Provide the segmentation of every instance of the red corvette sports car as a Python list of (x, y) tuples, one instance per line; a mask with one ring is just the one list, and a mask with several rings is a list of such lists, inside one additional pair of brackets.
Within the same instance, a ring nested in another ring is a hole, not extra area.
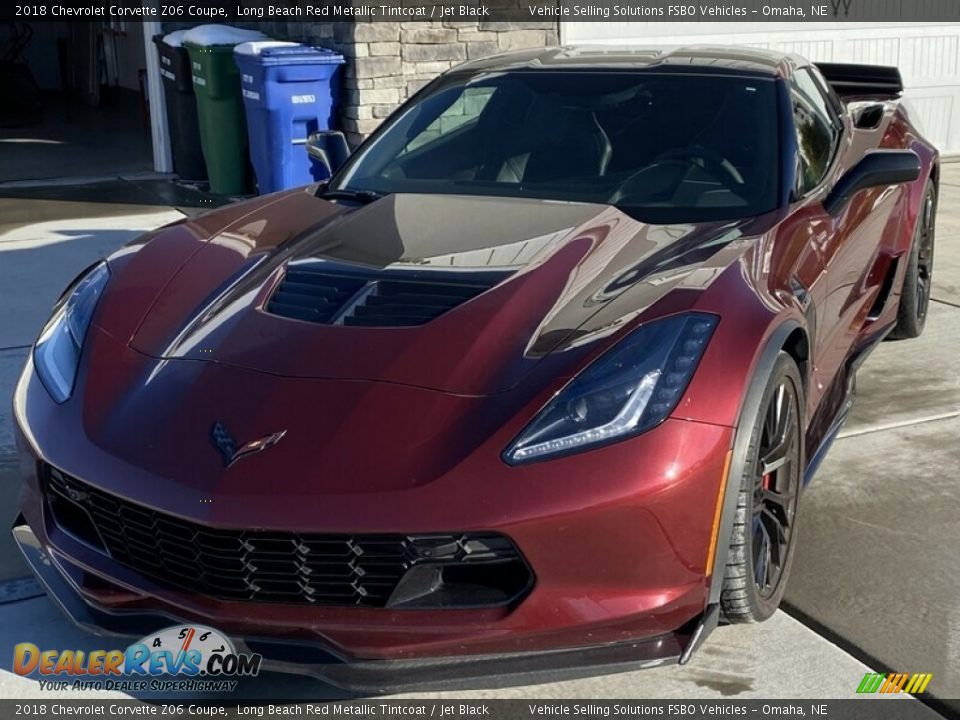
[(778, 607), (788, 578), (803, 485), (811, 478), (851, 406), (857, 367), (884, 337), (911, 338), (922, 332), (930, 294), (939, 155), (914, 124), (895, 68), (826, 64), (754, 49), (598, 50), (564, 48), (505, 55), (461, 65), (436, 79), (397, 111), (342, 164), (337, 133), (314, 135), (308, 149), (333, 172), (329, 182), (242, 202), (150, 232), (82, 273), (64, 294), (39, 338), (16, 389), (14, 407), (25, 481), (14, 535), (51, 594), (78, 623), (136, 636), (179, 620), (215, 626), (273, 666), (359, 687), (378, 688), (478, 674), (685, 662), (718, 622), (762, 622)]

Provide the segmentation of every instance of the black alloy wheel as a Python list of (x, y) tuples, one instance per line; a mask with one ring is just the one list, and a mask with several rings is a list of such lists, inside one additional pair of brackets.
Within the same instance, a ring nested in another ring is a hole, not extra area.
[(785, 377), (778, 384), (768, 404), (763, 424), (754, 482), (752, 512), (752, 529), (754, 581), (761, 598), (768, 598), (776, 591), (783, 575), (791, 544), (799, 489), (799, 426), (797, 393), (790, 379)]
[(928, 187), (924, 199), (920, 217), (918, 234), (916, 240), (918, 247), (917, 257), (916, 314), (918, 322), (924, 324), (930, 303), (933, 265), (935, 223), (935, 198), (932, 186)]
[(804, 394), (799, 368), (791, 356), (781, 350), (766, 381), (762, 397), (752, 424), (741, 425), (740, 432), (750, 432), (746, 454), (739, 467), (731, 467), (728, 483), (739, 483), (736, 514), (724, 568), (716, 570), (724, 573), (720, 602), (723, 618), (732, 623), (760, 622), (770, 617), (779, 605), (786, 587), (795, 544), (797, 511), (804, 469), (803, 428)]
[(896, 325), (889, 335), (889, 339), (908, 339), (918, 337), (923, 331), (928, 313), (932, 290), (932, 281), (935, 241), (935, 229), (937, 205), (937, 193), (935, 185), (928, 181), (925, 189), (922, 203), (919, 211), (902, 287)]

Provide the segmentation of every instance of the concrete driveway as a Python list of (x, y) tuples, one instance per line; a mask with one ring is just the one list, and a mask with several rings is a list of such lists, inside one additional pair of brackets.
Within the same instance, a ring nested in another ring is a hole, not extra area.
[(16, 514), (18, 483), (16, 479), (10, 409), (13, 388), (30, 348), (63, 288), (83, 269), (146, 230), (184, 217), (178, 210), (157, 206), (0, 198), (0, 509), (4, 530), (0, 534), (0, 577), (13, 577), (27, 572), (6, 531)]
[[(861, 370), (856, 410), (802, 500), (799, 544), (784, 611), (761, 626), (720, 628), (687, 668), (670, 667), (518, 688), (491, 688), (445, 694), (459, 697), (590, 698), (802, 698), (851, 697), (865, 671), (934, 672), (928, 691), (935, 698), (960, 697), (960, 557), (953, 549), (960, 546), (960, 492), (952, 475), (960, 465), (960, 263), (960, 165), (944, 165), (933, 302), (927, 329), (920, 341), (884, 343)], [(177, 210), (154, 206), (0, 199), (0, 365), (0, 510), (4, 524), (14, 517), (17, 481), (13, 472), (9, 409), (13, 384), (30, 346), (59, 291), (79, 270), (142, 230), (180, 217)], [(0, 697), (35, 697), (39, 691), (34, 680), (10, 674), (10, 646), (25, 639), (55, 647), (97, 648), (105, 643), (70, 626), (30, 582), (0, 584)], [(265, 675), (241, 690), (246, 696), (300, 698), (337, 695), (336, 691), (299, 678)], [(0, 535), (0, 582), (27, 574), (3, 531)], [(936, 710), (949, 716), (960, 709), (938, 702)]]

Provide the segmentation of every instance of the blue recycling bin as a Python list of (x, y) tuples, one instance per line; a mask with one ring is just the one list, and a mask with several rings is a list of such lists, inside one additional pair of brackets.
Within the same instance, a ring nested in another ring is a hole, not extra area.
[(242, 93), (247, 119), (251, 158), (256, 176), (258, 193), (263, 194), (326, 179), (322, 169), (310, 161), (304, 145), (310, 133), (331, 129), (337, 106), (337, 74), (344, 61), (342, 55), (327, 49), (300, 44), (274, 41), (256, 41), (240, 44), (234, 50), (234, 57), (241, 74)]

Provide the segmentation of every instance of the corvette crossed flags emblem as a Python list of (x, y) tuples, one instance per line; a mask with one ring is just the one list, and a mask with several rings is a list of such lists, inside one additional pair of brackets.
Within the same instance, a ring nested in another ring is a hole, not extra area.
[(286, 435), (287, 431), (283, 430), (257, 439), (238, 446), (237, 442), (229, 432), (222, 422), (216, 421), (211, 428), (211, 437), (214, 444), (218, 449), (223, 457), (224, 467), (228, 468), (238, 461), (274, 446)]

